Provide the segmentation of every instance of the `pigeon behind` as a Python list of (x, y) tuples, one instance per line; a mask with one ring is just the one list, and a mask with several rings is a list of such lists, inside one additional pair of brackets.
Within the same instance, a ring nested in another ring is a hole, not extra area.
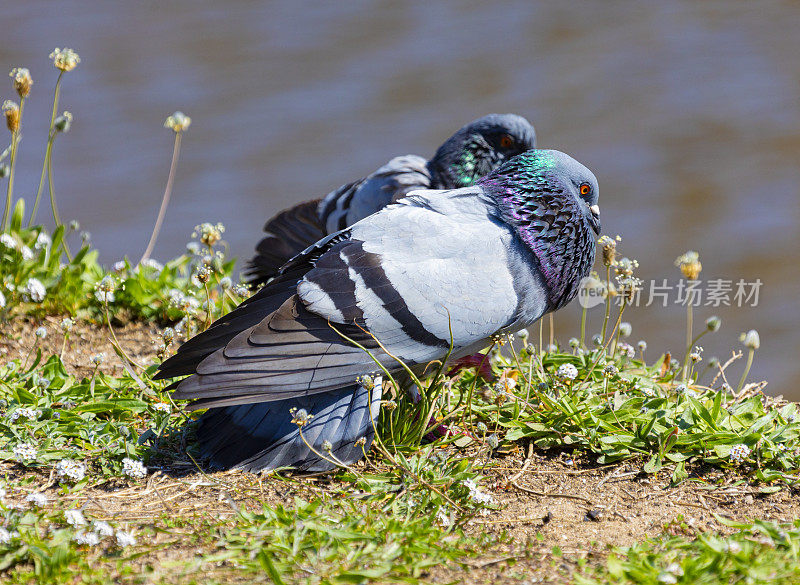
[(572, 301), (592, 266), (599, 229), (598, 184), (592, 172), (563, 152), (533, 149), (509, 161), (472, 186), (454, 190), (418, 191), (345, 229), (324, 238), (285, 265), (276, 278), (204, 332), (185, 343), (174, 356), (162, 364), (158, 377), (190, 376), (178, 383), (173, 397), (192, 400), (189, 409), (210, 408), (201, 418), (197, 433), (200, 452), (216, 468), (234, 467), (257, 471), (288, 467), (312, 472), (334, 468), (334, 458), (347, 464), (359, 460), (372, 439), (381, 399), (381, 385), (362, 382), (378, 369), (371, 357), (344, 337), (364, 346), (390, 373), (402, 370), (391, 354), (419, 371), (431, 361), (446, 358), (452, 341), (451, 360), (486, 347), (494, 335), (519, 330)]
[(342, 186), (321, 199), (302, 203), (281, 212), (267, 222), (263, 230), (268, 233), (256, 247), (256, 254), (248, 266), (247, 278), (252, 285), (261, 285), (276, 275), (281, 266), (291, 258), (327, 235), (346, 228), (367, 216), (404, 197), (411, 191), (422, 189), (451, 189), (469, 186), (504, 162), (536, 146), (536, 136), (534, 128), (528, 120), (515, 114), (489, 114), (464, 126), (442, 144), (430, 160), (416, 155), (398, 156), (368, 176)]

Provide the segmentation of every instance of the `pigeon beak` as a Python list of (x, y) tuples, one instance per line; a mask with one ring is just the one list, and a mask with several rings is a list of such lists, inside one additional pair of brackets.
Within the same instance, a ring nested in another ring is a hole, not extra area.
[(600, 213), (599, 210), (599, 206), (596, 204), (588, 207), (590, 211), (592, 216), (591, 221), (592, 228), (595, 232), (595, 233), (599, 235), (601, 230), (599, 217)]

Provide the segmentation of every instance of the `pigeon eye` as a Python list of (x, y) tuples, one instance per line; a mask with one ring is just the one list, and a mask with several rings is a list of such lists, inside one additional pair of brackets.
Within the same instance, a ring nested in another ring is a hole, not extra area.
[(585, 183), (580, 186), (580, 194), (584, 196), (590, 194), (591, 190), (592, 190), (590, 185)]
[(514, 143), (513, 137), (509, 136), (511, 135), (505, 134), (501, 136), (500, 141), (500, 146), (505, 149), (507, 149), (511, 147)]

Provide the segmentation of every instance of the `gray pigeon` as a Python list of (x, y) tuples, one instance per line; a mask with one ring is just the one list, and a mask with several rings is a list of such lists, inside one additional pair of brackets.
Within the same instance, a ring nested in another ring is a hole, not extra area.
[[(324, 238), (287, 263), (275, 279), (204, 332), (185, 343), (175, 355), (162, 364), (158, 378), (191, 375), (175, 385), (174, 398), (193, 400), (188, 409), (211, 408), (201, 417), (197, 436), (201, 453), (215, 467), (266, 470), (287, 466), (308, 471), (331, 470), (330, 454), (349, 464), (362, 457), (361, 437), (369, 449), (381, 397), (381, 384), (365, 384), (362, 378), (379, 370), (369, 355), (344, 339), (343, 335), (366, 347), (390, 372), (401, 372), (399, 365), (374, 341), (415, 369), (447, 356), (452, 334), (453, 360), (487, 346), (492, 336), (530, 326), (543, 315), (566, 305), (577, 293), (580, 280), (589, 274), (595, 255), (594, 233), (599, 233), (598, 185), (591, 171), (564, 153), (550, 150), (531, 150), (509, 161), (472, 186), (454, 190), (418, 191), (345, 229)], [(302, 434), (313, 450), (301, 439), (296, 422), (302, 424)]]
[(267, 222), (263, 230), (268, 234), (256, 246), (256, 255), (248, 265), (247, 278), (252, 285), (261, 285), (276, 275), (281, 266), (291, 258), (328, 234), (344, 229), (407, 195), (411, 191), (422, 189), (451, 189), (469, 186), (507, 160), (536, 146), (535, 128), (523, 117), (512, 114), (490, 114), (465, 125), (445, 142), (430, 160), (414, 155), (396, 157), (370, 175), (341, 187), (319, 200), (305, 202), (281, 212)]

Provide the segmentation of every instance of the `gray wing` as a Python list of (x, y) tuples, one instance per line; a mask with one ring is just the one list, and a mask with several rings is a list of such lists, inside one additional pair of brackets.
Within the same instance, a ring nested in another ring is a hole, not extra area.
[(456, 354), (483, 344), (493, 334), (546, 309), (546, 295), (540, 294), (541, 282), (529, 275), (520, 276), (514, 253), (514, 236), (507, 226), (493, 220), (479, 191), (469, 189), (449, 192), (421, 192), (354, 225), (348, 238), (329, 247), (300, 280), (295, 294), (253, 326), (243, 330), (197, 364), (194, 375), (179, 383), (174, 397), (195, 400), (193, 408), (281, 400), (328, 392), (352, 385), (357, 376), (378, 370), (371, 357), (339, 336), (333, 326), (374, 351), (377, 358), (390, 370), (399, 370), (394, 359), (382, 351), (369, 335), (374, 335), (389, 352), (413, 366), (445, 357), (452, 339)]
[(344, 186), (328, 194), (319, 205), (318, 213), (321, 221), (329, 233), (343, 229), (397, 201), (413, 190), (431, 188), (431, 177), (425, 159), (414, 154), (396, 157), (370, 175), (361, 180)]

